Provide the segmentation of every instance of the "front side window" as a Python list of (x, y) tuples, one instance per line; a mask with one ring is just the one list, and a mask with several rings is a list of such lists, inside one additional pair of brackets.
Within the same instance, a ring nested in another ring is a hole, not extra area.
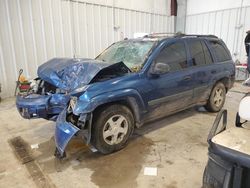
[(166, 47), (162, 50), (156, 59), (155, 63), (163, 63), (168, 65), (170, 70), (168, 71), (173, 72), (177, 71), (187, 68), (187, 58), (185, 46), (183, 42), (177, 42)]
[(217, 61), (220, 62), (231, 60), (231, 56), (222, 44), (218, 41), (209, 41), (212, 48), (216, 57)]

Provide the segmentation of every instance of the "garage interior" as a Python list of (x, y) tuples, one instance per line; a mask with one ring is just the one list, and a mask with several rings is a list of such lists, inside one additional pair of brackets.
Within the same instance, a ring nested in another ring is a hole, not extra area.
[[(194, 107), (146, 124), (135, 131), (129, 140), (127, 146), (121, 150), (112, 154), (104, 155), (87, 146), (77, 137), (72, 139), (67, 147), (67, 157), (63, 159), (58, 159), (54, 157), (55, 145), (54, 140), (55, 122), (41, 119), (32, 119), (28, 120), (21, 117), (16, 108), (14, 95), (20, 68), (23, 69), (23, 74), (28, 79), (33, 79), (37, 77), (37, 70), (39, 66), (54, 57), (81, 58), (94, 58), (111, 44), (126, 38), (133, 38), (135, 33), (169, 33), (208, 34), (215, 35), (222, 39), (229, 49), (236, 66), (236, 80), (232, 89), (228, 91), (223, 109), (228, 109), (228, 127), (233, 127), (242, 97), (250, 91), (241, 83), (249, 77), (246, 66), (247, 58), (244, 41), (247, 32), (250, 28), (250, 0), (235, 1), (231, 0), (212, 1), (178, 0), (104, 0), (0, 0), (0, 95), (1, 99), (0, 106), (0, 141), (0, 187), (78, 187), (91, 188), (99, 187), (103, 188), (116, 187), (149, 187), (170, 188), (185, 187), (189, 188), (202, 187), (203, 174), (208, 158), (208, 150), (207, 137), (216, 117), (217, 113), (207, 112), (203, 106)], [(148, 167), (151, 175), (146, 175), (145, 172)]]

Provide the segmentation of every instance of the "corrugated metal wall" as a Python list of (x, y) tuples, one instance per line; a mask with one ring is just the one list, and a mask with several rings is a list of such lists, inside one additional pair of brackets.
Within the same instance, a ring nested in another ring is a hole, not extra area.
[(76, 1), (54, 0), (0, 0), (0, 82), (2, 85), (2, 92), (1, 96), (5, 97), (13, 95), (19, 68), (24, 68), (24, 73), (28, 78), (32, 78), (36, 76), (36, 71), (38, 66), (49, 59), (55, 57), (88, 57), (93, 58), (110, 44), (126, 37), (132, 37), (134, 32), (170, 32), (174, 31), (174, 18), (167, 15), (133, 10), (109, 6)]
[(187, 15), (186, 20), (186, 26), (185, 31), (186, 33), (201, 34), (214, 34), (223, 39), (227, 45), (234, 59), (234, 60), (238, 60), (242, 62), (246, 62), (246, 55), (244, 43), (244, 39), (246, 35), (246, 31), (250, 29), (250, 9), (249, 5), (244, 7), (234, 8), (230, 9), (214, 11), (204, 13)]

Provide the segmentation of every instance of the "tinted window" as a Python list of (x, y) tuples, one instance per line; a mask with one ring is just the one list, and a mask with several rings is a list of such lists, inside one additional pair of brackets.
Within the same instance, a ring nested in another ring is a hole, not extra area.
[(164, 63), (169, 65), (171, 73), (172, 72), (177, 71), (182, 69), (187, 68), (187, 63), (186, 52), (184, 43), (180, 42), (178, 42), (168, 46), (161, 51), (156, 60), (156, 63)]
[(203, 47), (200, 41), (196, 40), (194, 41), (189, 41), (189, 47), (192, 59), (193, 65), (197, 66), (200, 65), (206, 64), (205, 57), (205, 55), (203, 51)]
[(205, 43), (202, 41), (202, 44), (205, 58), (206, 64), (208, 64), (213, 63), (213, 62), (210, 51), (209, 50)]
[(218, 62), (221, 62), (226, 61), (231, 59), (231, 56), (230, 55), (223, 45), (218, 41), (209, 41), (213, 50), (214, 50), (215, 55)]

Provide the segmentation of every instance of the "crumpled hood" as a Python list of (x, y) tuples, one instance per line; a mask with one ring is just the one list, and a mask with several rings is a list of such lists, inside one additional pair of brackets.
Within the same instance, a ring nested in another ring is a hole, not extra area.
[(77, 88), (81, 87), (90, 83), (91, 81), (99, 71), (106, 67), (110, 66), (112, 64), (102, 62), (102, 61), (91, 59), (83, 59), (63, 58), (54, 58), (45, 63), (40, 66), (39, 67), (37, 73), (40, 78), (57, 87), (66, 91), (72, 91), (76, 89)]

